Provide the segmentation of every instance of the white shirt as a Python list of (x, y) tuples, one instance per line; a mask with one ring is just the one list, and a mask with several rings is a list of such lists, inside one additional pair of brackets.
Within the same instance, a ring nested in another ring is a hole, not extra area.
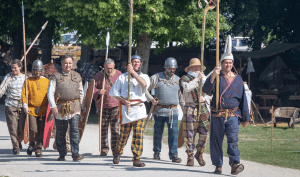
[[(57, 107), (54, 96), (56, 88), (56, 81), (51, 79), (50, 80), (48, 90), (48, 91), (47, 95), (50, 106), (51, 109)], [(80, 114), (80, 109), (79, 111), (74, 113), (75, 114), (66, 115), (63, 117), (62, 117), (60, 112), (58, 112), (58, 114), (54, 117), (57, 119), (63, 120), (67, 120), (74, 117), (76, 114)], [(80, 102), (81, 106), (83, 103), (83, 89), (82, 82), (80, 82), (79, 85)], [(66, 72), (61, 72), (64, 73)]]
[[(134, 100), (139, 99), (144, 102), (147, 101), (145, 94), (145, 93), (148, 88), (150, 84), (150, 80), (148, 75), (142, 73), (138, 74), (144, 79), (147, 85), (146, 87), (142, 87), (133, 76), (130, 79), (130, 100)], [(124, 105), (122, 105), (122, 124), (124, 124), (140, 120), (147, 117), (146, 108), (144, 104), (141, 105), (143, 106), (131, 106), (129, 111), (129, 115), (127, 112), (127, 107)], [(109, 96), (114, 97), (122, 97), (127, 100), (128, 88), (128, 72), (125, 73), (121, 75), (120, 75), (116, 81), (113, 85), (110, 91)], [(136, 102), (132, 102), (132, 104), (136, 104)]]

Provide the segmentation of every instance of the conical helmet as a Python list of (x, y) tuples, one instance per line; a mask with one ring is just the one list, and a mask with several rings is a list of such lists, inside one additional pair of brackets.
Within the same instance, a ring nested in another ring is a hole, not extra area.
[(226, 59), (230, 59), (230, 60), (234, 61), (234, 58), (232, 54), (232, 42), (231, 37), (232, 36), (228, 35), (226, 41), (224, 52), (224, 53), (221, 58), (220, 62), (221, 62)]

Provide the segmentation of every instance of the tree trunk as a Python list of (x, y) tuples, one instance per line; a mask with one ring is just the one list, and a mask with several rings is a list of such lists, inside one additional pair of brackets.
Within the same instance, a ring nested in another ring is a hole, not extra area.
[(151, 40), (151, 36), (146, 34), (147, 33), (142, 33), (139, 37), (139, 38), (137, 42), (136, 51), (137, 49), (137, 55), (139, 55), (142, 59), (143, 62), (142, 67), (142, 72), (145, 74), (149, 73), (148, 72), (149, 61), (150, 55)]
[(55, 26), (53, 22), (52, 24), (49, 24), (46, 29), (42, 32), (41, 45), (41, 50), (42, 52), (41, 59), (44, 65), (50, 62), (51, 61), (52, 43), (52, 39), (54, 34), (54, 30)]
[(21, 59), (21, 57), (23, 49), (23, 39), (22, 30), (22, 26), (20, 26), (16, 28), (15, 29), (13, 32), (12, 38), (13, 42), (13, 52), (12, 59)]

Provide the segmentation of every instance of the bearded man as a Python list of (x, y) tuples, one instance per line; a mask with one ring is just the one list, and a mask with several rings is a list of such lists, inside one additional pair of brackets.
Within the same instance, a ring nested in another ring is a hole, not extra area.
[[(100, 102), (101, 95), (104, 96), (103, 101), (102, 119), (101, 132), (101, 151), (100, 156), (106, 156), (109, 150), (108, 137), (108, 129), (110, 125), (111, 139), (111, 149), (113, 153), (116, 152), (120, 133), (119, 132), (119, 127), (117, 115), (119, 107), (119, 102), (109, 95), (111, 88), (116, 81), (118, 77), (122, 74), (120, 71), (115, 69), (115, 61), (109, 58), (104, 62), (104, 72), (103, 70), (97, 73), (94, 78), (95, 82), (94, 94), (93, 97), (97, 103), (97, 107), (98, 113), (101, 108), (101, 100)], [(104, 88), (102, 88), (103, 82), (105, 76), (105, 83)]]
[(155, 121), (154, 128), (153, 142), (154, 146), (153, 149), (154, 153), (153, 158), (160, 161), (160, 154), (162, 146), (162, 139), (164, 128), (165, 122), (168, 127), (168, 138), (169, 154), (169, 158), (175, 163), (179, 163), (183, 160), (178, 157), (178, 111), (177, 106), (180, 100), (181, 105), (183, 108), (184, 103), (182, 99), (182, 96), (179, 85), (179, 77), (175, 73), (177, 66), (177, 62), (175, 58), (170, 57), (166, 59), (164, 66), (165, 70), (164, 72), (157, 73), (152, 76), (151, 77), (150, 87), (149, 85), (148, 92), (155, 88), (155, 94), (154, 94), (157, 99), (154, 99), (147, 91), (147, 97), (148, 101), (151, 101), (153, 105), (156, 105), (153, 112)]

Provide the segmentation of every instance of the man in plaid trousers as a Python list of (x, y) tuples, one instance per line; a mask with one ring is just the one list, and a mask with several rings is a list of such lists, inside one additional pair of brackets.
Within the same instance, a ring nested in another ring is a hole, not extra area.
[[(141, 73), (140, 70), (142, 63), (141, 57), (137, 55), (133, 55), (131, 58), (131, 64), (128, 64), (128, 72), (125, 73), (119, 76), (117, 80), (112, 87), (110, 91), (109, 95), (113, 97), (120, 102), (120, 122), (121, 126), (119, 143), (118, 144), (118, 148), (114, 156), (113, 161), (114, 164), (118, 164), (124, 148), (126, 144), (132, 128), (133, 128), (133, 136), (131, 145), (131, 149), (133, 154), (133, 166), (142, 167), (146, 165), (140, 161), (140, 157), (143, 151), (143, 146), (144, 128), (145, 118), (147, 117), (146, 108), (143, 102), (147, 101), (145, 93), (150, 84), (150, 80), (148, 75)], [(131, 74), (130, 85), (130, 101), (127, 100), (128, 88), (128, 74)], [(127, 108), (130, 108), (128, 113)]]
[[(97, 110), (101, 110), (101, 103), (100, 99), (102, 94), (104, 96), (103, 101), (103, 106), (101, 136), (101, 152), (100, 156), (106, 156), (109, 150), (108, 137), (108, 129), (110, 124), (111, 136), (111, 148), (114, 156), (117, 149), (117, 145), (119, 138), (120, 133), (119, 132), (119, 127), (117, 115), (119, 107), (118, 108), (119, 102), (112, 97), (109, 96), (109, 93), (113, 84), (122, 73), (118, 70), (114, 69), (115, 65), (114, 60), (108, 58), (104, 64), (104, 70), (97, 73), (94, 77), (95, 82), (94, 95), (94, 99), (97, 103)], [(104, 89), (102, 88), (103, 82), (105, 76), (105, 82)]]
[[(206, 105), (207, 101), (205, 100), (204, 95), (200, 97), (199, 93), (200, 81), (202, 77), (204, 81), (204, 76), (203, 72), (200, 72), (201, 66), (200, 60), (197, 58), (192, 58), (190, 62), (189, 66), (184, 69), (188, 74), (181, 77), (180, 83), (185, 103), (185, 106), (183, 110), (183, 117), (182, 121), (183, 127), (183, 135), (186, 140), (186, 152), (188, 156), (187, 162), (187, 166), (194, 166), (194, 159), (195, 157), (200, 166), (205, 166), (205, 162), (202, 155), (205, 150), (205, 146), (208, 134), (210, 124), (208, 118), (209, 120), (209, 113), (208, 109)], [(199, 133), (199, 139), (197, 144), (195, 148), (195, 138), (197, 133)], [(201, 113), (200, 117), (198, 117), (199, 101), (201, 104)], [(197, 151), (194, 158), (194, 150), (196, 147)], [(205, 67), (203, 66), (203, 67), (205, 71)]]
[(66, 134), (69, 124), (70, 128), (70, 140), (72, 157), (75, 162), (84, 158), (83, 156), (79, 154), (79, 136), (78, 123), (80, 116), (80, 112), (85, 110), (81, 110), (83, 101), (83, 89), (81, 77), (78, 73), (72, 70), (73, 60), (71, 56), (63, 56), (61, 61), (62, 65), (62, 72), (56, 72), (50, 79), (47, 96), (51, 107), (52, 113), (55, 117), (56, 131), (56, 139), (55, 139), (59, 156), (58, 161), (65, 161), (65, 156), (67, 155), (66, 142)]

